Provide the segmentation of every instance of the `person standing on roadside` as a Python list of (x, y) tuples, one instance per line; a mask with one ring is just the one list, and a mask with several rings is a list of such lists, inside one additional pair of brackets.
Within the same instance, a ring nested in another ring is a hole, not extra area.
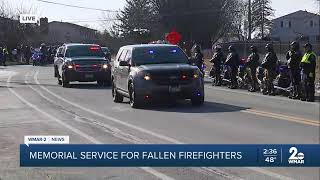
[(203, 76), (205, 75), (202, 67), (204, 62), (203, 57), (204, 59), (204, 55), (202, 54), (200, 45), (196, 44), (195, 47), (195, 51), (194, 60), (195, 64), (199, 69), (203, 75)]
[(225, 66), (226, 65), (228, 66), (230, 70), (229, 73), (231, 80), (231, 82), (228, 87), (231, 89), (237, 89), (238, 87), (237, 79), (238, 69), (240, 63), (240, 59), (238, 53), (236, 51), (234, 46), (232, 45), (228, 47), (229, 53), (225, 62)]
[(24, 53), (26, 61), (26, 64), (29, 65), (31, 57), (32, 57), (32, 53), (30, 47), (29, 46), (25, 46)]
[(290, 68), (291, 83), (293, 86), (293, 91), (291, 95), (288, 97), (291, 99), (300, 99), (301, 97), (301, 80), (300, 69), (300, 65), (302, 58), (302, 54), (300, 51), (300, 46), (298, 42), (295, 41), (291, 43), (290, 48), (292, 48), (288, 51), (286, 57), (289, 70)]
[(3, 66), (6, 66), (6, 61), (9, 55), (9, 52), (6, 46), (4, 46), (3, 51), (3, 61), (2, 62)]
[(266, 88), (267, 88), (265, 92), (264, 91), (264, 95), (269, 95), (274, 96), (275, 94), (274, 86), (273, 82), (276, 76), (276, 68), (278, 60), (276, 53), (274, 52), (273, 45), (269, 43), (266, 46), (267, 53), (261, 65), (265, 70), (265, 74)]
[(303, 97), (300, 99), (303, 101), (314, 102), (315, 100), (315, 78), (316, 60), (317, 56), (312, 50), (312, 46), (310, 43), (306, 43), (304, 47), (305, 49), (305, 53), (302, 59), (301, 63), (301, 67), (302, 71), (301, 71), (303, 90)]
[(213, 63), (214, 70), (214, 74), (212, 74), (215, 79), (215, 82), (213, 82), (213, 86), (221, 86), (222, 84), (222, 80), (221, 73), (222, 71), (221, 66), (223, 65), (224, 61), (224, 55), (222, 51), (222, 47), (219, 45), (217, 45), (213, 47), (214, 51), (215, 51), (213, 56), (210, 62)]
[(0, 64), (3, 64), (3, 57), (4, 59), (3, 53), (3, 49), (4, 48), (0, 47)]
[(256, 92), (258, 88), (258, 82), (256, 74), (258, 66), (259, 66), (259, 60), (260, 58), (256, 47), (255, 46), (251, 46), (250, 49), (251, 53), (248, 58), (246, 64), (247, 67), (249, 71), (248, 76), (249, 74), (250, 85), (250, 89), (247, 90), (251, 92)]

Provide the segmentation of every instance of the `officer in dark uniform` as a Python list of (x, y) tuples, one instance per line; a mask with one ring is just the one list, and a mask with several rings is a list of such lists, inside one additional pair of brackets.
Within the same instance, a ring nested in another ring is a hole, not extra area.
[(201, 49), (200, 45), (196, 44), (195, 47), (195, 53), (194, 57), (195, 65), (199, 68), (203, 75), (204, 77), (204, 72), (202, 67), (204, 62), (203, 58), (204, 56), (201, 51)]
[(250, 73), (248, 73), (250, 81), (250, 87), (249, 91), (252, 92), (258, 91), (257, 90), (258, 86), (258, 82), (256, 74), (258, 66), (259, 66), (259, 61), (260, 57), (258, 53), (257, 48), (255, 46), (251, 46), (250, 49), (251, 53), (248, 58), (246, 64), (247, 68), (249, 69)]
[(316, 60), (317, 56), (312, 50), (312, 46), (310, 43), (306, 43), (304, 47), (305, 47), (305, 53), (302, 59), (301, 64), (302, 71), (301, 72), (302, 77), (303, 93), (303, 97), (300, 99), (303, 101), (314, 102), (315, 100), (315, 78)]
[(276, 76), (276, 68), (278, 59), (276, 53), (274, 52), (273, 45), (269, 43), (269, 44), (266, 45), (267, 53), (261, 65), (265, 70), (265, 74), (266, 88), (267, 88), (265, 92), (264, 91), (264, 95), (268, 95), (268, 94), (273, 96), (275, 95), (274, 86), (273, 82)]
[(287, 60), (288, 68), (290, 69), (291, 77), (291, 82), (293, 86), (293, 92), (290, 96), (289, 98), (294, 99), (300, 99), (301, 97), (301, 80), (300, 69), (300, 65), (302, 58), (302, 54), (300, 51), (300, 47), (299, 43), (294, 41), (294, 42), (291, 43), (291, 50), (287, 52), (286, 58)]
[(213, 86), (220, 86), (222, 85), (222, 81), (221, 74), (222, 70), (221, 67), (224, 62), (224, 55), (222, 51), (222, 47), (219, 45), (218, 45), (213, 48), (215, 52), (210, 62), (213, 63), (213, 66), (215, 70), (214, 73), (215, 82), (213, 82)]
[(235, 49), (233, 45), (232, 45), (228, 47), (229, 53), (226, 60), (225, 64), (230, 67), (230, 72), (229, 72), (231, 80), (231, 83), (228, 87), (231, 89), (237, 89), (238, 85), (237, 83), (237, 79), (238, 69), (240, 62), (239, 56)]

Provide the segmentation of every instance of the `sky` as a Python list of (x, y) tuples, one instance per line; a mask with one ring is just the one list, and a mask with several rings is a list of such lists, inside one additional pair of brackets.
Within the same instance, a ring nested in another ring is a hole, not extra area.
[[(0, 0), (0, 1), (5, 2), (9, 6), (14, 9), (22, 7), (33, 8), (38, 16), (44, 17), (48, 17), (50, 21), (65, 21), (70, 22), (89, 27), (95, 29), (102, 30), (111, 25), (112, 21), (103, 22), (102, 19), (114, 19), (114, 13), (108, 13), (96, 10), (89, 10), (67, 7), (56, 5), (44, 3), (37, 0)], [(275, 18), (294, 12), (300, 10), (305, 10), (316, 13), (319, 12), (319, 3), (315, 3), (316, 0), (272, 0), (272, 6), (275, 10)], [(119, 10), (123, 8), (125, 4), (125, 0), (46, 0), (49, 1), (59, 3), (68, 4), (87, 7), (108, 10)]]

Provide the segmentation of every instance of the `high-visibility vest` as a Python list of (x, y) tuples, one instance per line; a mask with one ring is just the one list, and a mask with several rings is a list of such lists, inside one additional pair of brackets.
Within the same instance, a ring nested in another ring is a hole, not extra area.
[(310, 53), (305, 53), (305, 54), (302, 59), (301, 63), (305, 63), (310, 64), (311, 63), (310, 60), (310, 56), (312, 55), (316, 56), (314, 57), (317, 58), (317, 55), (313, 52), (308, 52)]

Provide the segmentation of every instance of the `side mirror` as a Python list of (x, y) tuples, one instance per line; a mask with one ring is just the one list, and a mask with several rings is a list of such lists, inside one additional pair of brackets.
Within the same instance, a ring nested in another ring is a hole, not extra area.
[(120, 61), (119, 64), (119, 66), (130, 66), (130, 64), (126, 61)]

